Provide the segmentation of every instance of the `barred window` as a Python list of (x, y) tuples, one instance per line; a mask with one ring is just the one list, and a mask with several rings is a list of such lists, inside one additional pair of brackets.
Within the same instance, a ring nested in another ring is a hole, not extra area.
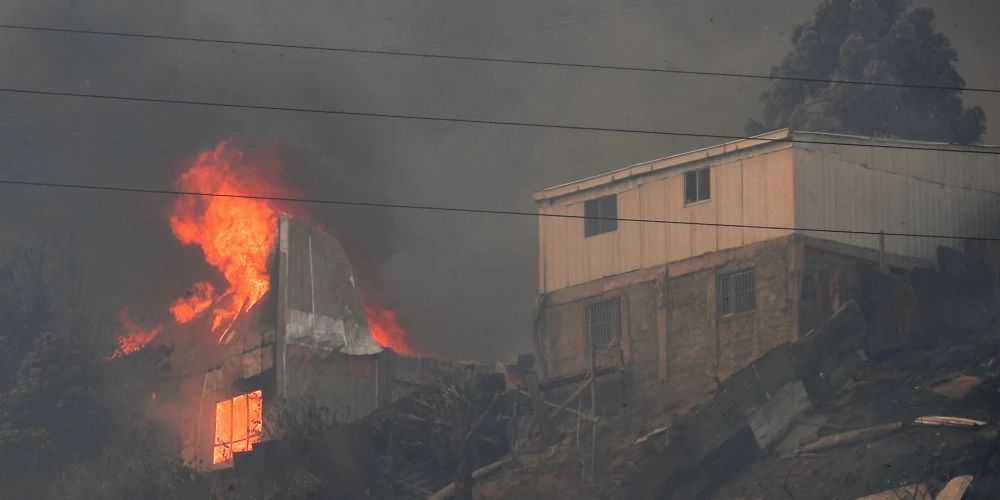
[(718, 275), (716, 285), (718, 313), (720, 317), (732, 314), (736, 314), (755, 310), (755, 271), (753, 267), (732, 272)]
[(621, 322), (621, 301), (619, 297), (615, 297), (586, 305), (586, 320), (588, 339), (589, 344), (594, 347), (604, 347), (621, 338), (622, 327)]
[(617, 230), (617, 195), (612, 194), (585, 201), (584, 206), (585, 217), (584, 221), (585, 225), (584, 232), (585, 238)]
[(812, 303), (817, 301), (815, 280), (814, 276), (810, 275), (802, 275), (801, 298), (802, 302)]

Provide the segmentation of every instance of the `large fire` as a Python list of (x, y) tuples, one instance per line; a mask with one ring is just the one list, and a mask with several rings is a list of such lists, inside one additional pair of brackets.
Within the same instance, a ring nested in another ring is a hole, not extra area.
[[(204, 195), (180, 195), (168, 217), (174, 235), (182, 244), (199, 246), (208, 263), (220, 271), (228, 283), (226, 290), (218, 294), (210, 282), (196, 282), (187, 295), (174, 301), (169, 309), (178, 323), (186, 323), (208, 310), (213, 318), (212, 331), (230, 324), (242, 312), (256, 304), (269, 290), (268, 257), (277, 237), (276, 230), (279, 210), (272, 201), (256, 197), (288, 193), (277, 191), (276, 183), (265, 175), (259, 161), (249, 157), (232, 142), (224, 140), (214, 148), (197, 155), (191, 167), (177, 180), (180, 190)], [(366, 312), (374, 338), (379, 344), (399, 352), (412, 352), (405, 332), (397, 320), (395, 312), (379, 304), (367, 304)], [(122, 321), (127, 333), (121, 338), (122, 352), (129, 352), (139, 349), (154, 338), (160, 329), (142, 331), (125, 317)]]
[(141, 327), (128, 315), (127, 311), (123, 309), (118, 313), (117, 318), (124, 330), (123, 334), (118, 336), (118, 349), (113, 353), (111, 357), (115, 357), (133, 352), (140, 349), (154, 338), (159, 333), (162, 328), (162, 324), (152, 329), (145, 329)]
[[(201, 196), (182, 196), (177, 199), (173, 212), (169, 218), (174, 235), (185, 245), (195, 244), (201, 247), (207, 262), (221, 271), (229, 285), (221, 300), (215, 299), (213, 330), (225, 323), (231, 322), (243, 309), (252, 307), (269, 289), (270, 281), (267, 272), (267, 258), (276, 237), (277, 212), (268, 200), (240, 198), (263, 194), (250, 188), (261, 187), (265, 184), (252, 177), (237, 176), (248, 169), (243, 163), (243, 153), (229, 142), (222, 142), (215, 149), (199, 154), (193, 166), (179, 178), (178, 186), (185, 191), (210, 194)], [(175, 305), (175, 316), (180, 323), (193, 308)], [(205, 310), (210, 304), (203, 299), (212, 299), (210, 294), (195, 297), (198, 306)], [(197, 284), (196, 289), (206, 290), (206, 284)]]
[(372, 334), (375, 340), (379, 345), (393, 349), (394, 351), (403, 353), (412, 352), (412, 349), (405, 331), (399, 324), (396, 312), (390, 309), (382, 308), (377, 309), (366, 304), (366, 314)]

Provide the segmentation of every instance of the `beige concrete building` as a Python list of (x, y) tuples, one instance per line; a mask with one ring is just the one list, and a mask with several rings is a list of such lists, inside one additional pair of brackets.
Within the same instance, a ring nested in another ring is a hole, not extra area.
[[(705, 390), (777, 344), (806, 334), (852, 297), (863, 303), (865, 279), (882, 257), (888, 265), (903, 269), (933, 265), (938, 245), (959, 247), (960, 239), (891, 236), (895, 233), (973, 237), (1000, 236), (1000, 147), (965, 146), (801, 132), (786, 130), (648, 162), (536, 192), (540, 214), (571, 217), (540, 217), (539, 286), (542, 296), (536, 322), (537, 347), (546, 377), (579, 373), (590, 365), (590, 345), (621, 351), (633, 389), (644, 395), (674, 394)], [(612, 363), (614, 356), (598, 356), (598, 363)]]

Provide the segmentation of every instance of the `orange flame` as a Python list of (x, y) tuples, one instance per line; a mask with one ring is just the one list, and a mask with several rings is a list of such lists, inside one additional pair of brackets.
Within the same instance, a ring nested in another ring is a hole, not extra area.
[(203, 311), (211, 306), (214, 300), (214, 288), (212, 284), (207, 282), (198, 282), (193, 287), (188, 297), (182, 297), (176, 300), (169, 310), (174, 316), (177, 322), (182, 324), (190, 321)]
[(384, 347), (387, 347), (397, 352), (404, 353), (413, 352), (405, 331), (400, 325), (395, 311), (385, 308), (376, 308), (366, 305), (366, 313), (372, 335), (378, 344)]
[(162, 324), (150, 330), (146, 330), (142, 328), (133, 320), (129, 316), (126, 310), (123, 310), (118, 313), (117, 318), (124, 330), (124, 334), (118, 336), (119, 347), (114, 354), (111, 355), (109, 359), (136, 351), (140, 349), (150, 342), (162, 329)]
[[(270, 285), (267, 270), (267, 258), (276, 237), (277, 212), (269, 201), (238, 197), (259, 195), (266, 184), (245, 173), (253, 168), (244, 162), (244, 153), (226, 140), (211, 150), (200, 153), (191, 168), (180, 177), (178, 184), (182, 190), (223, 196), (182, 196), (176, 201), (173, 213), (169, 217), (174, 235), (185, 245), (196, 244), (201, 247), (207, 262), (221, 271), (230, 286), (225, 293), (230, 299), (222, 303), (217, 303), (214, 312), (213, 330), (236, 317), (242, 307), (251, 308), (268, 290)], [(177, 309), (184, 311), (177, 321), (190, 311), (184, 305)]]

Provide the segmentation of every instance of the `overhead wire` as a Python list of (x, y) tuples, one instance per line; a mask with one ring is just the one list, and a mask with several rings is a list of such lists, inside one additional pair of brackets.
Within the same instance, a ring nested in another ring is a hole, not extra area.
[(541, 213), (511, 210), (502, 210), (443, 206), (354, 201), (330, 199), (217, 193), (166, 189), (155, 189), (101, 185), (45, 182), (5, 180), (0, 179), (0, 185), (45, 188), (69, 189), (140, 194), (180, 196), (198, 196), (219, 198), (240, 199), (296, 203), (411, 210), (473, 214), (585, 220), (603, 220), (623, 222), (748, 229), (860, 235), (978, 241), (1000, 241), (1000, 238), (913, 233), (814, 228), (726, 223), (616, 217), (591, 217), (583, 215)]
[[(651, 135), (697, 138), (724, 139), (737, 141), (754, 140), (765, 142), (829, 145), (851, 147), (867, 147), (885, 149), (1000, 155), (1000, 148), (986, 148), (973, 144), (952, 144), (936, 146), (929, 142), (927, 146), (915, 146), (900, 144), (862, 144), (832, 140), (828, 141), (787, 138), (768, 138), (760, 136), (751, 136), (637, 129), (510, 121), (386, 113), (280, 106), (259, 105), (161, 98), (139, 97), (104, 94), (95, 94), (0, 87), (0, 92), (33, 95), (97, 99), (149, 103), (286, 112), (348, 116), (357, 117), (485, 125), (615, 133)], [(981, 149), (955, 149), (978, 147)]]
[[(259, 47), (332, 52), (355, 54), (422, 58), (463, 61), (510, 64), (633, 72), (750, 79), (774, 81), (795, 81), (807, 83), (820, 83), (931, 90), (958, 92), (1000, 93), (1000, 89), (992, 88), (867, 81), (858, 80), (799, 77), (772, 74), (768, 75), (747, 73), (710, 71), (602, 64), (595, 64), (508, 58), (457, 55), (377, 49), (370, 49), (303, 44), (293, 44), (172, 35), (163, 35), (113, 31), (63, 28), (14, 24), (0, 24), (0, 29), (115, 37)], [(682, 0), (664, 5), (653, 2), (645, 9), (625, 10), (624, 13), (640, 12), (649, 9), (686, 3), (691, 0)], [(593, 20), (585, 17), (580, 21), (557, 24), (555, 28)]]

